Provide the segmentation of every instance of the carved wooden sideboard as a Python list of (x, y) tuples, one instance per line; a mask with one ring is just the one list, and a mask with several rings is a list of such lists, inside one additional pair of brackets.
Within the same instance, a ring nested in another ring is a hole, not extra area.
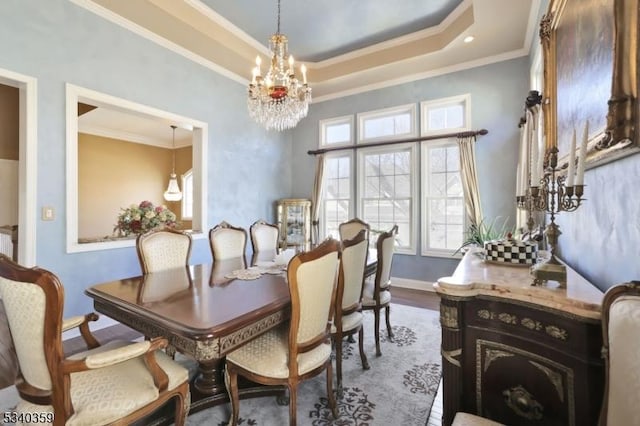
[(509, 425), (566, 425), (573, 426), (596, 425), (604, 389), (604, 366), (600, 353), (602, 345), (600, 310), (603, 293), (567, 266), (567, 289), (561, 289), (556, 282), (549, 282), (544, 286), (530, 286), (533, 280), (527, 268), (487, 264), (474, 251), (465, 255), (452, 277), (441, 278), (434, 286), (441, 297), (442, 353), (443, 361), (443, 425), (450, 425), (456, 412), (461, 411), (478, 415)]

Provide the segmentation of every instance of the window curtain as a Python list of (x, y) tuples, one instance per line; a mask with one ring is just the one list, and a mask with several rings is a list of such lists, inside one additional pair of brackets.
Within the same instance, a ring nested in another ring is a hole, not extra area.
[(457, 139), (460, 155), (460, 166), (462, 183), (465, 202), (465, 207), (470, 226), (471, 225), (479, 226), (482, 221), (483, 216), (481, 207), (475, 157), (475, 136), (464, 136)]
[(324, 156), (325, 155), (321, 154), (316, 156), (316, 172), (313, 186), (312, 201), (312, 244), (319, 244), (319, 217), (323, 188)]

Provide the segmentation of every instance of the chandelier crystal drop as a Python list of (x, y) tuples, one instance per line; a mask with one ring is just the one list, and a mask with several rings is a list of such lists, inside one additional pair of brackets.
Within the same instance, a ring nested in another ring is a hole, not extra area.
[(268, 71), (262, 76), (260, 55), (256, 59), (256, 66), (253, 70), (253, 76), (248, 88), (248, 107), (250, 116), (268, 130), (274, 129), (280, 131), (295, 127), (299, 121), (307, 115), (311, 98), (311, 88), (307, 85), (306, 68), (303, 64), (300, 68), (302, 76), (302, 83), (296, 77), (294, 67), (294, 58), (288, 52), (288, 41), (286, 36), (280, 33), (280, 0), (278, 0), (277, 27), (277, 32), (270, 37), (269, 46), (271, 54), (271, 60)]

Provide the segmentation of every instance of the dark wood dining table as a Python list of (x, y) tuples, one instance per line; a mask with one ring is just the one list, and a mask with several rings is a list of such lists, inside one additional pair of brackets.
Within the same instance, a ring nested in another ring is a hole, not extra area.
[[(161, 336), (167, 338), (171, 347), (197, 361), (199, 371), (192, 383), (192, 410), (196, 411), (228, 400), (222, 373), (224, 356), (248, 341), (287, 320), (289, 316), (290, 296), (285, 275), (262, 274), (258, 279), (246, 280), (225, 277), (231, 272), (244, 268), (237, 258), (228, 261), (188, 266), (95, 285), (86, 290), (86, 294), (93, 299), (95, 310), (120, 322), (150, 338)], [(261, 389), (247, 389), (245, 393), (253, 395)]]
[[(163, 337), (168, 340), (170, 347), (198, 362), (198, 373), (191, 383), (192, 400), (191, 413), (229, 401), (222, 373), (225, 355), (268, 330), (289, 319), (290, 296), (285, 274), (262, 273), (258, 278), (249, 280), (229, 277), (234, 271), (244, 270), (245, 266), (243, 258), (218, 261), (212, 264), (199, 264), (98, 284), (89, 288), (84, 292), (93, 300), (96, 311), (112, 318), (150, 338)], [(283, 391), (250, 384), (240, 391), (243, 398), (277, 393)], [(375, 257), (367, 262), (367, 269), (375, 271)]]

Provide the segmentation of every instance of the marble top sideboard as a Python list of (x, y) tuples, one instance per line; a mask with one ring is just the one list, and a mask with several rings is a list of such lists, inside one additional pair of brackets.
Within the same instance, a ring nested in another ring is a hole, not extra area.
[(561, 289), (558, 282), (550, 281), (541, 286), (533, 286), (534, 277), (530, 275), (529, 267), (502, 265), (484, 261), (481, 254), (482, 249), (472, 249), (466, 253), (452, 276), (440, 278), (434, 285), (435, 291), (441, 295), (464, 297), (485, 295), (527, 302), (589, 318), (600, 319), (601, 305), (604, 293), (567, 265), (567, 287)]

